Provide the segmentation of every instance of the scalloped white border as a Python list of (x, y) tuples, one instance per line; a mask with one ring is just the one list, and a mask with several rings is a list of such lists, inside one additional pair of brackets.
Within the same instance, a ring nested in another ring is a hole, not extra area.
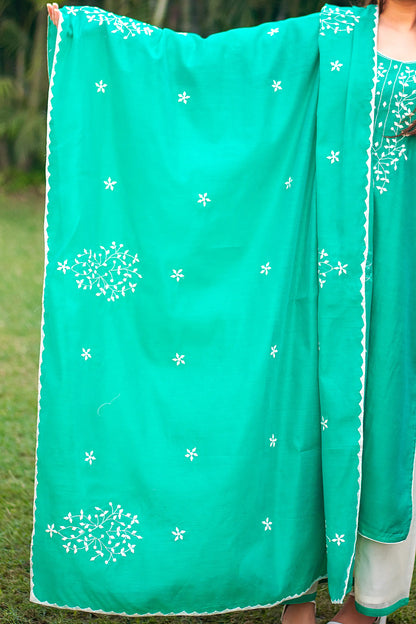
[(30, 600), (34, 602), (38, 602), (35, 598), (33, 592), (33, 545), (35, 530), (35, 517), (38, 479), (38, 466), (37, 462), (38, 452), (39, 428), (40, 401), (41, 391), (41, 373), (42, 359), (44, 347), (44, 294), (46, 274), (48, 259), (48, 237), (47, 233), (48, 223), (47, 224), (50, 185), (49, 180), (50, 140), (52, 103), (53, 95), (52, 89), (54, 84), (54, 79), (56, 68), (56, 61), (61, 39), (62, 23), (64, 18), (62, 11), (59, 11), (59, 18), (55, 43), (54, 55), (49, 84), (47, 114), (46, 160), (45, 167), (45, 203), (44, 226), (44, 266), (41, 325), (40, 348), (38, 375), (38, 392), (37, 415), (35, 465), (34, 492), (33, 507), (33, 523), (30, 553)]
[[(362, 488), (362, 468), (363, 434), (364, 406), (365, 392), (366, 368), (366, 355), (367, 351), (366, 336), (367, 329), (366, 296), (365, 289), (366, 267), (368, 255), (369, 222), (370, 200), (370, 194), (372, 178), (372, 147), (374, 131), (374, 118), (375, 100), (377, 77), (377, 59), (378, 37), (379, 10), (378, 5), (374, 5), (373, 49), (373, 85), (371, 93), (371, 104), (369, 130), (369, 143), (367, 151), (367, 180), (365, 206), (364, 240), (365, 244), (364, 257), (361, 266), (362, 272), (361, 276), (362, 314), (362, 354), (361, 352), (362, 362), (361, 389), (360, 391), (361, 399), (359, 404), (360, 408), (360, 424), (358, 430), (360, 436), (359, 441), (358, 464), (358, 480), (359, 486), (357, 496), (357, 507), (356, 518), (355, 543), (357, 539), (359, 514)], [(342, 603), (346, 594), (352, 566), (354, 562), (355, 552), (355, 547), (347, 572), (343, 597), (338, 603)]]
[(273, 603), (261, 605), (242, 607), (236, 607), (220, 611), (200, 612), (185, 612), (187, 611), (165, 613), (159, 612), (140, 614), (141, 613), (130, 614), (123, 612), (105, 611), (98, 609), (94, 609), (87, 607), (83, 608), (78, 606), (74, 607), (66, 605), (59, 605), (54, 603), (42, 602), (36, 599), (32, 592), (30, 601), (32, 602), (46, 606), (55, 607), (61, 609), (68, 609), (76, 611), (95, 613), (105, 615), (116, 615), (130, 617), (139, 617), (162, 616), (166, 617), (171, 616), (196, 616), (215, 615), (245, 611), (263, 608), (270, 608), (278, 606), (285, 602), (299, 597), (305, 594), (312, 593), (316, 590), (311, 589), (319, 580), (328, 578), (325, 575), (317, 578), (311, 586), (306, 591), (296, 595), (285, 598), (280, 601)]

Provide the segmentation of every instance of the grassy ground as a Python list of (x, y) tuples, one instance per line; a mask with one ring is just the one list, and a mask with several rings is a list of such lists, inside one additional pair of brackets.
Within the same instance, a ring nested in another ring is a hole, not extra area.
[[(43, 273), (43, 218), (44, 194), (31, 192), (13, 196), (0, 195), (0, 245), (2, 264), (0, 287), (0, 472), (0, 618), (1, 624), (45, 623), (62, 624), (91, 622), (102, 624), (113, 621), (119, 623), (196, 624), (200, 622), (223, 624), (273, 624), (279, 621), (281, 608), (262, 609), (216, 616), (160, 618), (128, 618), (105, 616), (48, 608), (29, 602), (29, 558), (31, 531), (36, 419), (38, 358), (40, 336), (41, 292)], [(409, 605), (389, 617), (389, 624), (416, 624), (416, 577), (415, 573)], [(337, 608), (329, 602), (326, 585), (319, 588), (317, 614), (320, 622), (327, 622), (336, 612)]]

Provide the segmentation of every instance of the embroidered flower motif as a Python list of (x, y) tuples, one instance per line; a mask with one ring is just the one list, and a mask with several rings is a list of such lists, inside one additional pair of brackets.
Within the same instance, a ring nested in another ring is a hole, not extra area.
[(196, 447), (195, 447), (191, 450), (187, 449), (187, 454), (185, 454), (185, 457), (189, 458), (191, 462), (192, 461), (194, 457), (198, 457), (198, 455), (196, 452)]
[(338, 264), (334, 269), (338, 270), (338, 275), (341, 275), (341, 273), (346, 273), (346, 271), (345, 267), (349, 266), (347, 264), (343, 265), (342, 265), (340, 261), (338, 261)]
[(199, 194), (198, 204), (199, 203), (203, 203), (204, 208), (205, 207), (207, 203), (211, 201), (212, 200), (207, 197), (207, 193), (203, 193), (205, 194)]
[(103, 83), (103, 82), (101, 79), (99, 83), (96, 82), (95, 84), (97, 87), (97, 92), (101, 92), (105, 93), (105, 89), (108, 85)]
[(326, 430), (324, 429), (328, 428), (328, 419), (324, 419), (323, 415), (321, 418), (321, 422), (322, 430)]
[(139, 261), (137, 254), (131, 255), (128, 249), (123, 250), (124, 245), (113, 242), (108, 251), (104, 246), (100, 246), (101, 252), (84, 249), (82, 253), (78, 253), (71, 268), (63, 264), (62, 268), (64, 274), (69, 268), (75, 275), (78, 289), (89, 290), (97, 289), (96, 296), (104, 295), (108, 301), (115, 301), (130, 291), (134, 292), (137, 285), (132, 279), (142, 278), (135, 266)]
[(81, 357), (83, 357), (85, 361), (92, 358), (90, 351), (92, 350), (90, 348), (88, 349), (83, 348), (82, 350)]
[(261, 269), (260, 273), (267, 275), (268, 275), (268, 271), (272, 270), (271, 269), (270, 263), (268, 261), (265, 265), (261, 265)]
[(262, 521), (262, 525), (263, 523), (265, 526), (264, 531), (271, 530), (271, 528), (272, 522), (270, 521), (268, 517), (267, 516), (266, 520)]
[(278, 81), (274, 80), (272, 86), (272, 87), (276, 93), (278, 90), (282, 90), (281, 81)]
[(92, 450), (90, 453), (86, 452), (85, 453), (85, 454), (86, 455), (85, 460), (87, 463), (88, 461), (91, 466), (93, 464), (91, 463), (97, 459), (94, 457), (94, 453)]
[(338, 271), (338, 275), (345, 274), (347, 273), (346, 268), (349, 264), (342, 264), (339, 260), (337, 265), (333, 265), (328, 258), (328, 254), (323, 248), (318, 254), (318, 270), (319, 282), (321, 289), (326, 281), (327, 275), (334, 270)]
[(344, 540), (345, 535), (344, 534), (340, 535), (336, 533), (335, 534), (335, 538), (330, 539), (330, 541), (335, 543), (336, 542), (338, 546), (345, 542), (345, 538)]
[(114, 189), (114, 185), (118, 183), (116, 181), (112, 181), (110, 177), (109, 176), (108, 180), (104, 180), (104, 184), (106, 185), (106, 190), (108, 190), (110, 188), (112, 192)]
[(180, 269), (178, 270), (173, 270), (173, 274), (169, 277), (176, 279), (178, 283), (181, 279), (182, 278), (184, 278), (184, 274), (181, 272), (184, 270)]
[(274, 359), (275, 357), (278, 352), (277, 345), (275, 345), (271, 347), (271, 352), (270, 354)]
[(330, 160), (331, 164), (332, 164), (339, 161), (339, 156), (340, 152), (339, 151), (335, 152), (334, 150), (331, 150), (331, 154), (329, 156), (325, 157)]
[(179, 529), (177, 526), (175, 531), (172, 531), (172, 533), (175, 537), (175, 540), (173, 541), (183, 540), (183, 536), (186, 531), (184, 530), (179, 530)]
[(120, 504), (115, 507), (110, 501), (109, 508), (104, 510), (99, 507), (95, 507), (95, 513), (85, 514), (82, 509), (78, 515), (68, 514), (64, 519), (70, 521), (68, 526), (63, 525), (56, 531), (53, 524), (48, 526), (47, 533), (59, 535), (64, 543), (62, 545), (68, 554), (71, 550), (75, 554), (80, 551), (91, 552), (90, 562), (100, 558), (105, 559), (105, 564), (115, 562), (118, 556), (124, 557), (130, 553), (134, 553), (136, 544), (132, 543), (142, 538), (133, 527), (139, 523), (137, 516), (130, 513), (125, 513)]
[(330, 30), (335, 34), (343, 32), (349, 34), (353, 31), (361, 16), (355, 14), (352, 10), (338, 7), (334, 8), (330, 8), (329, 6), (325, 5), (321, 11), (320, 20), (320, 35), (325, 36)]
[(81, 12), (87, 18), (88, 22), (98, 22), (99, 25), (107, 24), (114, 27), (110, 34), (118, 33), (123, 34), (125, 39), (138, 35), (143, 34), (150, 36), (154, 30), (160, 30), (158, 28), (131, 18), (118, 15), (108, 11), (94, 7), (87, 6), (85, 7), (80, 7), (76, 10)]
[(66, 259), (63, 263), (59, 262), (58, 261), (58, 265), (57, 270), (62, 271), (63, 274), (65, 274), (70, 268), (67, 263), (67, 261)]
[(275, 28), (271, 28), (271, 30), (267, 33), (271, 36), (273, 36), (279, 32), (279, 28), (277, 27)]
[(46, 533), (47, 531), (52, 539), (53, 535), (54, 534), (58, 532), (54, 527), (56, 526), (53, 524), (49, 525), (48, 523), (48, 528), (46, 529)]
[(343, 65), (344, 64), (340, 63), (337, 59), (337, 61), (331, 62), (331, 72), (336, 71), (338, 71), (338, 73)]
[(185, 355), (180, 355), (177, 353), (176, 352), (176, 357), (171, 359), (176, 362), (176, 363), (178, 367), (180, 364), (185, 364), (185, 363), (184, 359)]
[(285, 182), (286, 188), (287, 189), (291, 188), (293, 180), (290, 176), (289, 179)]
[(270, 443), (270, 447), (275, 447), (277, 440), (277, 439), (273, 433), (272, 435), (269, 439)]
[(190, 97), (189, 94), (188, 96), (185, 90), (182, 94), (178, 94), (178, 102), (182, 102), (185, 104), (187, 104), (187, 102)]

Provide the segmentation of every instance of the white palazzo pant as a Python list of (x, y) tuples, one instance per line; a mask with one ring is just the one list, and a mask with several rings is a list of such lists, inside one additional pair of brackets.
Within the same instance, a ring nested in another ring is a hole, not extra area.
[(416, 453), (413, 471), (413, 514), (408, 536), (403, 542), (390, 544), (380, 543), (358, 535), (356, 550), (356, 557), (354, 571), (354, 590), (356, 603), (366, 610), (383, 610), (390, 613), (408, 600), (414, 567), (416, 546)]
[[(357, 539), (355, 565), (354, 570), (354, 591), (357, 610), (366, 615), (387, 615), (408, 602), (414, 567), (416, 548), (416, 453), (415, 455), (413, 474), (413, 514), (409, 532), (407, 537), (403, 542), (388, 544), (374, 541), (360, 535)], [(306, 594), (310, 594), (317, 591), (318, 583), (314, 583)]]

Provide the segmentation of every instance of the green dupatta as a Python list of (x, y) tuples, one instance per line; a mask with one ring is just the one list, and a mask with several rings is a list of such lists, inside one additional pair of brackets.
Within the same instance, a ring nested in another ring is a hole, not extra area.
[(370, 197), (370, 157), (375, 71), (376, 7), (341, 9), (327, 4), (320, 14), (215, 34), (206, 38), (155, 27), (92, 7), (63, 7), (57, 30), (49, 20), (48, 55), (50, 77), (46, 174), (45, 265), (34, 526), (31, 565), (31, 600), (43, 604), (117, 614), (203, 614), (274, 605), (305, 593), (315, 580), (327, 577), (331, 599), (340, 603), (351, 586), (360, 501), (366, 338), (366, 270)]

